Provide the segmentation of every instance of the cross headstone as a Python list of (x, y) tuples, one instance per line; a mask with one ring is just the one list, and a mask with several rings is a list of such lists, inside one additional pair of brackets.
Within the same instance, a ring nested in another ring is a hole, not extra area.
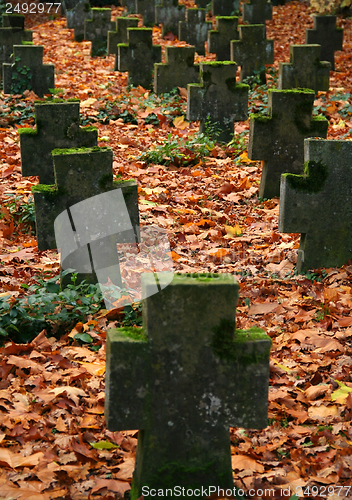
[(255, 74), (255, 72), (260, 72), (260, 79), (263, 84), (266, 84), (265, 64), (274, 64), (274, 41), (266, 39), (266, 29), (265, 25), (262, 24), (258, 25), (242, 25), (238, 26), (240, 39), (231, 41), (231, 60), (236, 62), (241, 67), (240, 80), (242, 82), (246, 78)]
[(0, 59), (1, 69), (3, 63), (8, 63), (11, 61), (11, 57), (10, 57), (13, 52), (13, 45), (21, 45), (23, 41), (32, 42), (32, 31), (28, 30), (23, 30), (18, 27), (2, 27), (0, 30)]
[(162, 4), (155, 7), (155, 16), (156, 24), (162, 24), (162, 36), (166, 35), (169, 32), (178, 35), (178, 30), (179, 22), (185, 20), (185, 6), (178, 3), (178, 0), (162, 0)]
[(84, 30), (85, 20), (91, 19), (92, 15), (89, 0), (79, 0), (73, 8), (66, 11), (66, 21), (68, 29), (74, 29), (74, 40), (78, 42), (82, 42), (84, 38)]
[(251, 115), (248, 149), (248, 157), (252, 160), (262, 160), (263, 164), (261, 180), (259, 191), (259, 198), (271, 198), (280, 195), (280, 179), (282, 173), (289, 172), (300, 175), (303, 171), (304, 139), (308, 137), (326, 137), (329, 122), (322, 116), (312, 117), (314, 98), (314, 91), (306, 89), (282, 91), (275, 89), (270, 89), (268, 100), (268, 115)]
[(240, 7), (239, 6), (240, 0), (212, 0), (211, 4), (212, 6), (212, 14), (214, 17), (219, 16), (232, 16), (239, 12), (240, 11)]
[(298, 251), (297, 272), (304, 273), (309, 269), (337, 267), (347, 263), (352, 257), (352, 143), (348, 141), (306, 139), (304, 147), (305, 173), (300, 176), (289, 174), (282, 175), (279, 220), (279, 232), (301, 233), (300, 245)]
[(36, 128), (19, 128), (18, 132), (20, 136), (21, 158), (22, 176), (39, 176), (39, 183), (50, 185), (55, 183), (53, 163), (51, 151), (58, 148), (71, 148), (90, 147), (97, 146), (98, 132), (95, 127), (84, 128), (80, 128), (80, 102), (64, 102), (42, 103), (35, 103)]
[(251, 24), (265, 24), (265, 20), (272, 20), (272, 3), (267, 0), (250, 0), (250, 3), (242, 3), (242, 17), (244, 22)]
[(154, 67), (154, 92), (158, 94), (169, 92), (176, 87), (186, 88), (188, 83), (197, 82), (199, 81), (199, 65), (194, 65), (195, 47), (185, 47), (165, 46), (165, 63), (156, 63)]
[(5, 94), (13, 93), (18, 94), (22, 93), (26, 90), (32, 90), (40, 97), (50, 93), (50, 89), (54, 89), (55, 85), (54, 72), (54, 64), (49, 64), (43, 65), (43, 46), (31, 45), (14, 45), (13, 50), (12, 63), (3, 63), (3, 88)]
[(185, 17), (185, 21), (179, 21), (179, 28), (178, 37), (180, 41), (185, 41), (189, 44), (195, 46), (196, 52), (200, 55), (205, 55), (205, 42), (207, 41), (208, 31), (212, 28), (212, 23), (205, 20), (206, 13), (205, 9), (190, 8), (186, 10)]
[[(229, 427), (262, 428), (267, 426), (270, 338), (259, 328), (243, 331), (235, 330), (235, 313), (238, 296), (238, 285), (230, 274), (208, 275), (175, 275), (169, 286), (161, 274), (159, 281), (161, 291), (151, 296), (155, 287), (154, 275), (144, 273), (142, 277), (143, 303), (143, 329), (133, 328), (109, 329), (107, 336), (107, 344), (105, 394), (105, 417), (108, 429), (112, 431), (139, 429), (136, 465), (132, 480), (131, 500), (136, 500), (143, 494), (145, 499), (155, 488), (159, 497), (177, 498), (178, 486), (180, 498), (212, 498), (208, 486), (234, 492), (232, 472)], [(228, 497), (229, 493), (223, 493), (219, 498)]]
[[(25, 20), (25, 16), (20, 14), (2, 14), (2, 26), (5, 27), (20, 28), (18, 29), (24, 30)], [(26, 41), (30, 41), (32, 40), (28, 40)]]
[(109, 31), (108, 34), (107, 51), (109, 55), (113, 54), (117, 55), (117, 45), (123, 43), (127, 43), (127, 29), (129, 28), (138, 27), (139, 18), (119, 17), (115, 21), (116, 23), (116, 27), (113, 31)]
[(321, 47), (320, 57), (322, 61), (327, 61), (331, 63), (331, 69), (335, 71), (335, 63), (334, 52), (343, 49), (343, 29), (336, 27), (336, 16), (332, 15), (313, 15), (314, 29), (307, 29), (305, 33), (305, 44), (319, 44)]
[(123, 72), (128, 70), (128, 85), (141, 86), (147, 89), (152, 87), (153, 79), (154, 64), (161, 61), (161, 46), (157, 45), (153, 45), (152, 38), (153, 29), (149, 28), (127, 28), (128, 44), (118, 44), (118, 56), (116, 59), (115, 69)]
[(216, 59), (219, 61), (230, 61), (231, 54), (230, 51), (230, 41), (239, 39), (238, 26), (238, 22), (239, 18), (234, 16), (222, 16), (216, 18), (216, 30), (210, 30), (208, 33), (208, 52), (216, 54)]
[(151, 26), (151, 27), (155, 25), (155, 13), (156, 1), (154, 0), (135, 0), (136, 9), (136, 13), (142, 15), (143, 20), (143, 24), (146, 26)]
[(92, 19), (85, 19), (84, 30), (84, 39), (87, 40), (92, 41), (91, 52), (91, 57), (106, 55), (107, 53), (107, 43), (108, 31), (112, 31), (114, 27), (114, 23), (111, 20), (111, 9), (107, 8), (92, 8)]
[[(62, 263), (62, 269), (74, 268), (79, 272), (80, 280), (85, 279), (90, 282), (105, 282), (104, 270), (115, 266), (117, 285), (121, 282), (116, 244), (124, 242), (138, 242), (139, 221), (137, 189), (136, 181), (113, 181), (112, 164), (113, 156), (111, 148), (89, 148), (56, 149), (52, 152), (55, 174), (55, 185), (38, 184), (32, 188), (34, 199), (38, 247), (40, 250), (57, 248), (56, 234), (60, 236)], [(119, 231), (111, 231), (116, 226)], [(75, 227), (76, 235), (72, 234)], [(128, 221), (126, 225), (126, 213)]]
[(321, 47), (317, 44), (309, 45), (290, 45), (290, 63), (279, 63), (279, 74), (278, 89), (303, 88), (313, 89), (316, 93), (319, 91), (328, 91), (331, 65), (328, 61), (320, 61), (320, 53)]
[(248, 114), (248, 92), (249, 86), (244, 84), (236, 84), (237, 63), (233, 62), (211, 62), (200, 64), (200, 84), (189, 84), (187, 87), (187, 120), (200, 120), (199, 132), (205, 132), (207, 123), (216, 127), (220, 133), (217, 140), (228, 142), (233, 138), (234, 130), (234, 121), (246, 121)]

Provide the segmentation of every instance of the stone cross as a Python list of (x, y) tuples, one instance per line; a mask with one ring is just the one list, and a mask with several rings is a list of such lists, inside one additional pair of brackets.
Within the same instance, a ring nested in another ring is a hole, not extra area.
[(205, 42), (207, 41), (208, 31), (212, 28), (212, 23), (205, 20), (206, 13), (206, 9), (190, 8), (186, 10), (185, 17), (185, 21), (179, 21), (179, 28), (178, 37), (180, 41), (185, 41), (189, 44), (195, 46), (195, 51), (200, 55), (205, 55)]
[(53, 163), (51, 154), (52, 150), (59, 148), (71, 148), (90, 147), (97, 146), (98, 132), (95, 127), (84, 128), (80, 128), (80, 103), (67, 101), (59, 102), (49, 102), (45, 103), (35, 103), (35, 108), (36, 128), (19, 128), (18, 132), (20, 136), (21, 158), (22, 176), (39, 176), (39, 183), (50, 185), (55, 183)]
[(32, 31), (28, 30), (23, 30), (18, 27), (2, 27), (0, 30), (0, 58), (1, 70), (3, 63), (9, 63), (11, 60), (11, 55), (13, 52), (13, 45), (21, 45), (23, 41), (32, 42)]
[(242, 8), (242, 17), (244, 22), (251, 24), (265, 24), (265, 20), (272, 20), (272, 3), (267, 0), (250, 0), (250, 3), (243, 3)]
[(185, 6), (178, 3), (178, 0), (162, 0), (162, 4), (155, 7), (155, 16), (156, 24), (162, 24), (162, 36), (165, 36), (169, 32), (178, 35), (179, 22), (185, 20)]
[(84, 30), (85, 20), (92, 18), (92, 14), (90, 6), (89, 0), (79, 0), (73, 8), (66, 11), (66, 21), (68, 29), (74, 29), (74, 40), (77, 42), (82, 42), (84, 38)]
[(187, 47), (165, 46), (165, 63), (156, 63), (154, 66), (154, 92), (158, 94), (167, 93), (176, 87), (186, 88), (188, 83), (199, 82), (199, 65), (194, 65), (195, 47)]
[(232, 16), (239, 12), (240, 10), (239, 3), (241, 2), (238, 0), (212, 0), (211, 4), (212, 6), (212, 14), (214, 17), (221, 16)]
[(114, 24), (111, 20), (111, 9), (107, 8), (92, 8), (92, 19), (85, 19), (84, 30), (84, 39), (92, 41), (91, 52), (91, 57), (106, 55), (107, 53), (107, 43), (108, 31), (112, 31), (114, 27)]
[(116, 56), (118, 52), (117, 49), (117, 45), (122, 43), (125, 44), (127, 43), (127, 28), (134, 28), (138, 27), (139, 18), (119, 17), (115, 21), (116, 23), (116, 29), (113, 31), (108, 31), (107, 52), (110, 55), (115, 54)]
[[(185, 493), (179, 498), (203, 498), (209, 496), (208, 485), (234, 491), (232, 472), (229, 427), (262, 428), (267, 427), (270, 339), (259, 327), (245, 331), (235, 330), (235, 313), (238, 296), (238, 285), (231, 274), (207, 275), (175, 275), (173, 280), (167, 287), (167, 278), (160, 273), (159, 284), (161, 291), (151, 296), (156, 283), (153, 274), (142, 274), (143, 306), (143, 328), (130, 328), (110, 329), (107, 335), (105, 398), (105, 416), (107, 428), (112, 431), (139, 429), (136, 465), (132, 480), (131, 500), (137, 500), (143, 493), (145, 499), (154, 488), (170, 498), (178, 497), (176, 488), (192, 488), (195, 494)], [(218, 497), (228, 497), (228, 493)]]
[(305, 33), (305, 44), (317, 44), (321, 45), (321, 50), (320, 57), (322, 61), (327, 61), (331, 63), (331, 69), (335, 71), (334, 51), (343, 50), (343, 29), (336, 27), (336, 16), (332, 15), (313, 15), (314, 25), (314, 29), (307, 29)]
[[(39, 184), (32, 187), (34, 198), (38, 247), (41, 250), (57, 248), (56, 234), (60, 236), (62, 269), (75, 268), (80, 275), (80, 280), (85, 279), (89, 282), (105, 282), (104, 269), (114, 267), (117, 272), (117, 286), (120, 280), (116, 242), (137, 242), (139, 223), (137, 189), (136, 181), (113, 181), (112, 164), (113, 155), (111, 148), (87, 148), (57, 149), (52, 152), (55, 174), (55, 185), (47, 185)], [(122, 223), (118, 231), (111, 231), (114, 226), (118, 228), (119, 218)], [(77, 234), (72, 233), (74, 227)], [(106, 207), (113, 207), (107, 211)]]
[(144, 25), (147, 26), (153, 27), (156, 23), (155, 22), (155, 13), (156, 1), (154, 0), (135, 0), (136, 4), (136, 13), (142, 15)]
[[(2, 14), (2, 26), (5, 27), (19, 28), (23, 31), (24, 30), (25, 20), (25, 16), (20, 14)], [(28, 40), (26, 41), (30, 41), (32, 40)]]
[(216, 18), (216, 30), (210, 30), (208, 33), (208, 52), (216, 54), (216, 59), (219, 61), (230, 61), (231, 54), (230, 51), (230, 41), (239, 39), (238, 26), (238, 22), (239, 18), (232, 16), (222, 16)]
[(309, 269), (338, 267), (347, 263), (352, 257), (352, 143), (347, 141), (307, 139), (304, 146), (305, 154), (305, 173), (300, 176), (289, 174), (282, 175), (279, 220), (279, 231), (287, 233), (301, 233), (300, 245), (298, 251), (297, 272), (304, 273)]
[(228, 142), (233, 138), (234, 130), (234, 121), (246, 121), (248, 114), (248, 92), (249, 86), (244, 84), (236, 84), (237, 63), (233, 62), (208, 62), (200, 64), (200, 84), (189, 84), (187, 87), (187, 120), (200, 120), (200, 126), (199, 131), (203, 134), (206, 130), (206, 124), (211, 125), (218, 129), (219, 133), (218, 140)]
[(309, 45), (290, 45), (290, 63), (279, 63), (279, 76), (278, 89), (303, 88), (313, 89), (316, 93), (319, 91), (329, 91), (329, 81), (331, 65), (328, 61), (320, 61), (320, 53), (321, 47), (317, 44)]
[(261, 180), (259, 191), (259, 197), (264, 198), (276, 197), (280, 195), (280, 182), (281, 174), (287, 172), (298, 174), (303, 173), (304, 139), (308, 137), (326, 137), (329, 122), (322, 116), (312, 117), (312, 112), (314, 100), (314, 91), (304, 89), (283, 91), (272, 88), (269, 92), (268, 105), (268, 115), (251, 115), (248, 149), (248, 157), (252, 160), (262, 160), (263, 164)]
[(274, 63), (274, 41), (266, 39), (266, 27), (262, 24), (257, 25), (241, 25), (238, 27), (239, 31), (240, 40), (233, 40), (230, 45), (231, 51), (231, 60), (236, 62), (241, 67), (240, 80), (242, 82), (246, 78), (255, 74), (255, 72), (260, 72), (260, 80), (262, 84), (266, 83), (265, 65)]
[(128, 85), (141, 86), (147, 89), (152, 88), (154, 64), (161, 61), (161, 45), (153, 45), (152, 38), (152, 28), (127, 28), (128, 44), (118, 44), (118, 56), (116, 59), (115, 70), (122, 71), (128, 71)]
[(54, 72), (54, 65), (50, 64), (42, 65), (43, 55), (43, 46), (31, 45), (13, 45), (13, 52), (12, 63), (3, 63), (3, 88), (5, 94), (15, 93), (18, 94), (22, 93), (26, 90), (32, 90), (40, 97), (50, 93), (50, 89), (54, 89), (55, 85)]

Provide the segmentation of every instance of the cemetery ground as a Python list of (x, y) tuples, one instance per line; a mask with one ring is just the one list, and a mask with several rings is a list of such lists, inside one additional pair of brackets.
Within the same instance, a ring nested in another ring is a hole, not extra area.
[[(338, 499), (351, 496), (352, 474), (352, 313), (352, 262), (340, 268), (318, 269), (300, 276), (294, 273), (299, 235), (278, 233), (278, 199), (258, 200), (261, 165), (247, 158), (248, 121), (235, 123), (236, 137), (227, 147), (206, 136), (197, 136), (197, 123), (188, 123), (185, 117), (186, 103), (185, 90), (161, 97), (141, 88), (126, 89), (127, 75), (112, 71), (114, 57), (90, 57), (90, 42), (74, 43), (72, 31), (65, 29), (65, 18), (26, 17), (26, 27), (33, 30), (33, 43), (44, 45), (44, 63), (55, 63), (56, 97), (81, 99), (82, 125), (95, 125), (99, 131), (99, 145), (113, 148), (115, 175), (137, 180), (141, 225), (154, 224), (167, 230), (176, 272), (233, 273), (240, 284), (240, 298), (236, 315), (238, 328), (261, 326), (272, 339), (268, 426), (261, 431), (231, 429), (232, 459), (235, 485), (246, 492), (255, 489), (254, 499), (264, 496), (259, 490), (274, 489), (267, 497), (278, 498), (283, 487), (308, 498)], [(38, 251), (33, 228), (32, 186), (38, 182), (37, 177), (21, 177), (18, 127), (34, 127), (34, 94), (29, 91), (23, 96), (0, 95), (1, 185), (0, 300), (10, 302), (21, 333), (6, 335), (9, 316), (1, 312), (2, 344), (0, 352), (0, 498), (36, 500), (65, 499), (116, 499), (130, 489), (138, 431), (109, 432), (104, 423), (104, 384), (106, 331), (109, 327), (140, 324), (140, 308), (116, 309), (106, 312), (94, 293), (83, 302), (73, 296), (88, 291), (74, 286), (58, 295), (59, 258), (55, 251)], [(331, 73), (330, 92), (320, 92), (315, 101), (315, 113), (323, 113), (329, 120), (328, 139), (351, 140), (352, 122), (351, 18), (338, 17), (338, 25), (344, 27), (344, 52), (336, 52), (336, 71)], [(273, 20), (267, 23), (267, 37), (275, 40), (275, 63), (269, 71), (268, 86), (276, 85), (278, 61), (288, 61), (289, 44), (304, 43), (304, 30), (313, 26), (309, 7), (301, 1), (274, 8)], [(250, 113), (266, 110), (267, 87), (253, 84), (250, 93)], [(26, 298), (37, 289), (37, 301), (32, 318), (26, 315)], [(186, 45), (173, 39), (162, 40), (159, 28), (154, 28), (154, 43)], [(55, 307), (47, 314), (45, 299), (56, 292)], [(113, 8), (113, 17), (121, 10)]]

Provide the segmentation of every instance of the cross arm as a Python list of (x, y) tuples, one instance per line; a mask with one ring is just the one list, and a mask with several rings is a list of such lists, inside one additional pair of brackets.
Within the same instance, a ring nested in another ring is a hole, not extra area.
[(145, 406), (148, 401), (149, 390), (148, 383), (149, 377), (148, 372), (151, 364), (150, 355), (150, 347), (142, 330), (137, 328), (121, 328), (119, 329), (109, 329), (107, 336), (106, 357), (105, 406), (105, 417), (108, 428), (113, 431), (122, 430), (142, 429), (144, 424), (144, 416)]
[(117, 45), (118, 65), (118, 70), (122, 72), (130, 71), (129, 70), (130, 50), (130, 48), (128, 44), (119, 44)]
[(193, 121), (205, 118), (205, 109), (204, 111), (205, 95), (207, 90), (203, 84), (187, 84), (187, 119)]
[(250, 114), (250, 127), (248, 147), (248, 157), (252, 160), (262, 160), (266, 161), (271, 153), (272, 136), (273, 126), (272, 117), (270, 116), (259, 114)]

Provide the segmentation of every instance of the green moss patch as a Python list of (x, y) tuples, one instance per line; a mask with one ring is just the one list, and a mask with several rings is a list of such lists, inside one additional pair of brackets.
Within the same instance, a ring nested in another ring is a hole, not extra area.
[(290, 187), (298, 191), (309, 193), (315, 193), (320, 192), (323, 188), (325, 183), (328, 178), (329, 174), (328, 169), (323, 163), (313, 161), (309, 161), (304, 164), (304, 175), (291, 174), (291, 173), (282, 174), (287, 180)]
[(140, 341), (147, 342), (148, 339), (143, 327), (124, 327), (118, 329), (118, 333), (122, 335), (123, 336), (136, 341)]

